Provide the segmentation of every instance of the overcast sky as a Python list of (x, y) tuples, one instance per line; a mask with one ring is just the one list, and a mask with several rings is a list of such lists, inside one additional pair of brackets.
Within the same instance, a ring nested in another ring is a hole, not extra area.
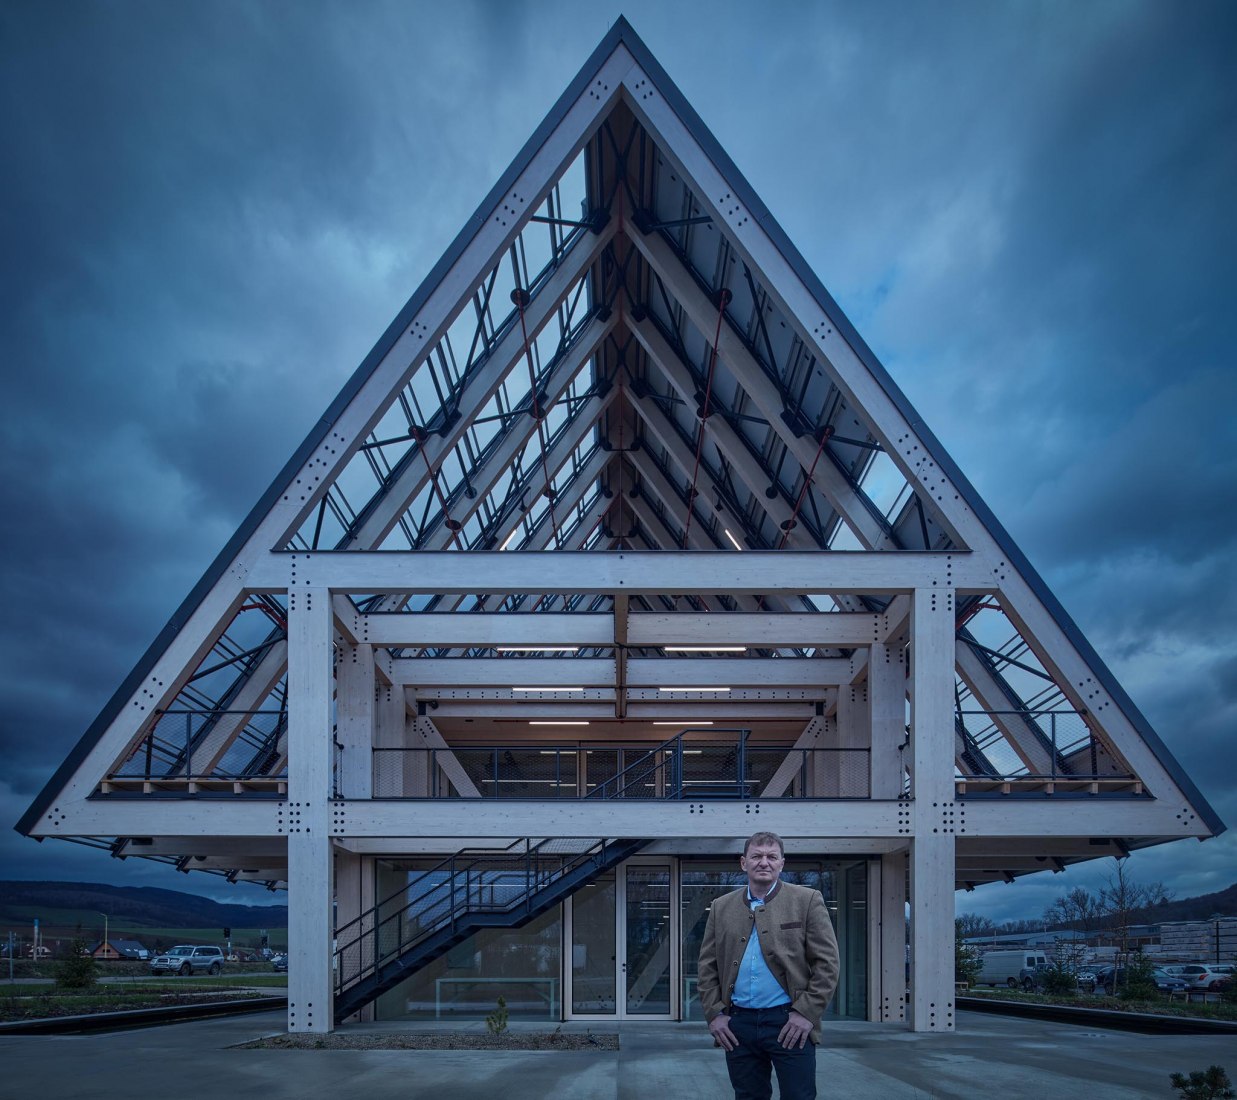
[[(603, 36), (620, 7), (585, 3), (4, 3), (0, 4), (0, 348), (0, 513), (4, 518), (0, 660), (0, 821), (16, 821)], [(1237, 7), (1229, 3), (630, 3), (621, 8), (1223, 818), (1237, 823), (1237, 586), (1233, 581), (1237, 464), (1232, 294), (1237, 284)], [(262, 904), (261, 892), (7, 832), (0, 836), (0, 876), (157, 884)], [(1233, 833), (1202, 845), (1192, 840), (1134, 856), (1131, 871), (1188, 897), (1237, 881)], [(1034, 916), (1064, 887), (1095, 882), (1098, 868), (979, 889), (958, 906), (998, 918)]]

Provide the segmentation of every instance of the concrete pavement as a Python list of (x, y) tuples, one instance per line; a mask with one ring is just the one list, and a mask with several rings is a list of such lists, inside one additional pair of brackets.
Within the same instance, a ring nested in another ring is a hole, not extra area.
[[(699, 1023), (630, 1023), (590, 1026), (597, 1031), (620, 1031), (622, 1049), (616, 1052), (359, 1051), (238, 1050), (234, 1045), (283, 1030), (282, 1012), (97, 1035), (0, 1038), (0, 1097), (4, 1100), (129, 1100), (173, 1096), (191, 1098), (333, 1100), (348, 1096), (410, 1100), (725, 1100), (731, 1095), (722, 1056)], [(1000, 1096), (1002, 1100), (1084, 1097), (1088, 1100), (1129, 1100), (1175, 1096), (1168, 1076), (1218, 1063), (1237, 1075), (1237, 1045), (1230, 1036), (1150, 1036), (962, 1012), (954, 1035), (925, 1036), (862, 1022), (829, 1023), (817, 1058), (820, 1097), (884, 1100)], [(355, 1031), (434, 1029), (435, 1024), (351, 1025)], [(566, 1024), (563, 1029), (583, 1030), (586, 1025)], [(480, 1022), (451, 1026), (484, 1028)]]

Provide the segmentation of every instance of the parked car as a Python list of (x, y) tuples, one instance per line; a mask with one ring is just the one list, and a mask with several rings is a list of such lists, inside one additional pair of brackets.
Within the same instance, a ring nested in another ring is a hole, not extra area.
[(223, 951), (217, 947), (192, 945), (175, 946), (167, 952), (158, 954), (151, 960), (150, 965), (152, 974), (173, 973), (185, 976), (203, 971), (213, 975), (220, 973), (225, 962)]
[(287, 954), (277, 954), (271, 957), (270, 961), (273, 967), (277, 971), (281, 971), (286, 972), (288, 968)]
[[(1094, 982), (1089, 989), (1083, 987), (1085, 992), (1098, 991), (1107, 995), (1115, 993), (1126, 980), (1126, 968), (1109, 965), (1096, 970), (1094, 977)], [(1152, 969), (1152, 977), (1159, 992), (1164, 994), (1185, 991), (1188, 987), (1185, 981), (1168, 973), (1161, 966)]]
[(1226, 968), (1222, 965), (1189, 964), (1180, 967), (1178, 976), (1193, 990), (1219, 991), (1232, 980), (1232, 968)]

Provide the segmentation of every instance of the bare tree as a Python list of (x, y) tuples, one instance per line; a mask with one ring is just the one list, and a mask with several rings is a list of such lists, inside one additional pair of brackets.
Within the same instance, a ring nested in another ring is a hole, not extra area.
[(956, 918), (957, 935), (964, 939), (968, 939), (979, 936), (994, 934), (997, 925), (989, 918), (975, 913), (963, 913)]
[(1161, 882), (1140, 885), (1129, 875), (1125, 858), (1114, 858), (1112, 871), (1108, 877), (1107, 884), (1100, 892), (1100, 901), (1103, 912), (1117, 940), (1119, 965), (1124, 963), (1129, 951), (1130, 928), (1135, 919), (1144, 915), (1145, 910), (1170, 900), (1172, 895)]
[(1101, 899), (1083, 887), (1075, 887), (1049, 905), (1044, 912), (1045, 924), (1060, 925), (1081, 933), (1081, 940), (1074, 940), (1065, 951), (1058, 949), (1058, 953), (1075, 971), (1084, 960), (1091, 933), (1096, 929), (1103, 914)]

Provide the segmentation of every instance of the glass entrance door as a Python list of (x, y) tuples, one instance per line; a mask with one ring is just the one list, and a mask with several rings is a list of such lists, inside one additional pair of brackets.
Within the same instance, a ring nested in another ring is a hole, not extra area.
[(571, 1017), (673, 1019), (678, 961), (678, 906), (669, 861), (657, 863), (631, 862), (579, 889), (570, 900), (570, 993), (567, 1002)]

